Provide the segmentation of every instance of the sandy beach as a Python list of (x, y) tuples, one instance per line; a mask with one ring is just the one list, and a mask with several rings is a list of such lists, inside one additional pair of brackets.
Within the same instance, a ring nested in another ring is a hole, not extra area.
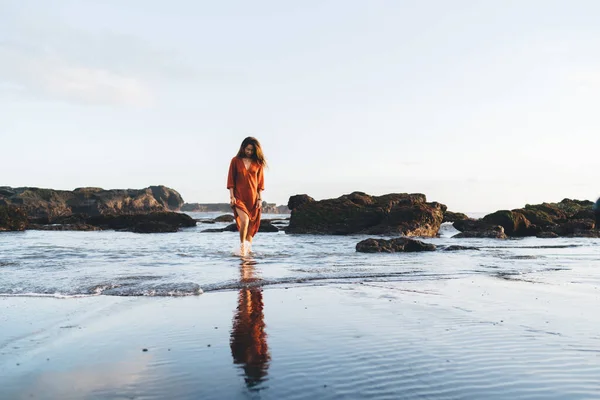
[[(505, 399), (509, 398), (590, 399), (600, 393), (600, 337), (597, 330), (600, 320), (596, 308), (600, 293), (597, 286), (575, 292), (568, 290), (569, 282), (559, 286), (481, 276), (461, 279), (340, 284), (261, 288), (248, 279), (244, 288), (180, 298), (108, 297), (56, 298), (0, 297), (0, 399), (215, 399), (262, 398), (277, 399), (334, 398)], [(245, 271), (251, 278), (254, 266)]]

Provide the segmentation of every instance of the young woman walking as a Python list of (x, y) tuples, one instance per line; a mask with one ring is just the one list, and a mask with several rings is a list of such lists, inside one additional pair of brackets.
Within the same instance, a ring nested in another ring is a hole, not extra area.
[(266, 161), (260, 144), (255, 137), (247, 137), (243, 141), (236, 156), (231, 160), (226, 187), (230, 190), (230, 203), (233, 209), (237, 227), (240, 235), (240, 252), (243, 257), (251, 251), (252, 240), (260, 226), (260, 222), (262, 203), (261, 193), (264, 189), (264, 179), (263, 170), (266, 166)]

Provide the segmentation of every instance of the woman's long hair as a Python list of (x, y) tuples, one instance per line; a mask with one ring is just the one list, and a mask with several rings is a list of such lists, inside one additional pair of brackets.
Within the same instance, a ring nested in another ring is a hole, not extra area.
[(256, 138), (252, 137), (246, 137), (243, 141), (237, 154), (237, 157), (243, 158), (246, 156), (244, 149), (250, 144), (254, 146), (254, 153), (252, 159), (260, 165), (266, 168), (267, 163), (262, 150), (261, 146), (259, 142)]

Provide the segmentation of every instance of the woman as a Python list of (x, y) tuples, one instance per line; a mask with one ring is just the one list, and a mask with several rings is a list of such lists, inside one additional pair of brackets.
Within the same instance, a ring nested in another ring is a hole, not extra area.
[(263, 169), (267, 166), (259, 141), (253, 137), (247, 137), (243, 141), (237, 154), (231, 161), (228, 175), (227, 186), (230, 192), (230, 203), (233, 209), (237, 227), (240, 235), (240, 252), (243, 257), (251, 251), (251, 245), (253, 237), (259, 229), (262, 203), (261, 193), (264, 189), (264, 182)]

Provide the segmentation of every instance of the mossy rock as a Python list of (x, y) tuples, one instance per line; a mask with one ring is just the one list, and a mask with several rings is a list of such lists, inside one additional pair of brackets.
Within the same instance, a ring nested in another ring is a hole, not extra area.
[(27, 229), (29, 223), (26, 212), (18, 207), (12, 206), (0, 206), (0, 231), (22, 231)]

